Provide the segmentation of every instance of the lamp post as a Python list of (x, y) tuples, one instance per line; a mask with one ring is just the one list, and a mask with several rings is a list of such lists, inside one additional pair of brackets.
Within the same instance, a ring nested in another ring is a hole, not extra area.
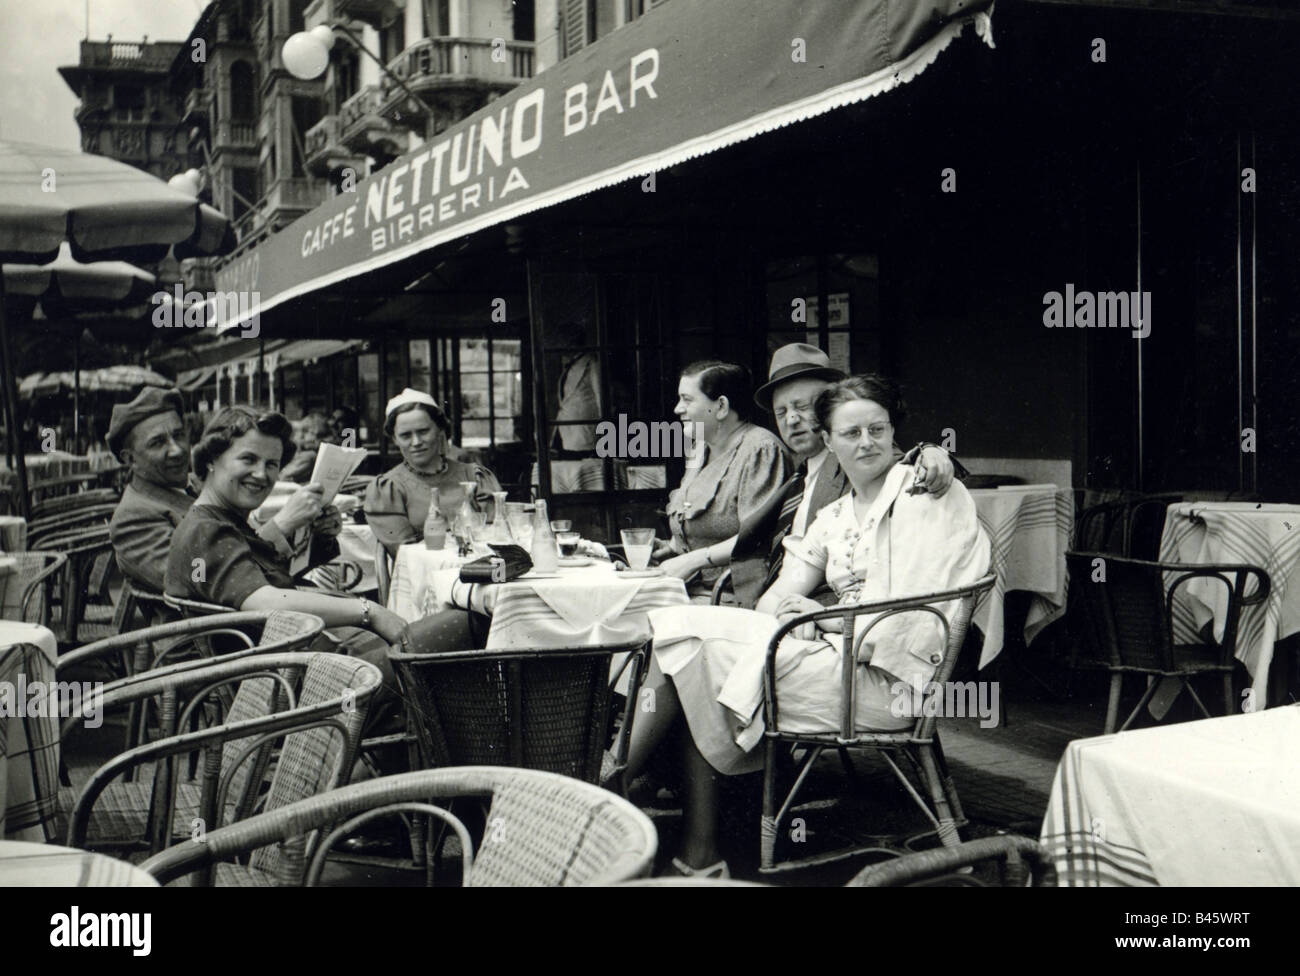
[(433, 121), (433, 110), (408, 86), (404, 80), (392, 72), (377, 55), (370, 51), (343, 21), (331, 21), (308, 30), (293, 34), (284, 43), (281, 53), (285, 68), (298, 79), (309, 80), (319, 78), (329, 65), (329, 52), (334, 43), (336, 30), (346, 36), (353, 46), (364, 53), (377, 64), (381, 72), (392, 81), (423, 111), (425, 118), (424, 134), (426, 138)]

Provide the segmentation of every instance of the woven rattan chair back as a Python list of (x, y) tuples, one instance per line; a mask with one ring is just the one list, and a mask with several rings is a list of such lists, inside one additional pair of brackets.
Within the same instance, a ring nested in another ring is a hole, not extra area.
[[(846, 887), (1046, 887), (1055, 887), (1057, 883), (1056, 869), (1046, 849), (1036, 841), (1022, 836), (1004, 835), (967, 842), (960, 845), (910, 854), (865, 868), (849, 881)], [(963, 868), (991, 868), (993, 879), (986, 878), (987, 872), (974, 870), (963, 873)]]
[(628, 701), (635, 701), (649, 646), (649, 638), (626, 643), (566, 648), (412, 654), (409, 633), (389, 656), (407, 701), (408, 715), (424, 761), (431, 766), (492, 765), (538, 769), (597, 783), (600, 777), (602, 759), (609, 739), (612, 693), (610, 685), (611, 661), (617, 656), (632, 654)]
[(8, 554), (7, 558), (15, 560), (18, 583), (21, 588), (21, 619), (26, 622), (49, 626), (52, 600), (54, 588), (66, 566), (67, 558), (65, 554), (53, 552), (27, 551)]
[[(356, 696), (368, 686), (377, 669), (367, 662), (339, 654), (313, 654), (311, 663), (303, 675), (298, 708), (307, 709), (341, 698), (345, 705), (332, 722), (292, 733), (285, 737), (263, 809), (270, 812), (346, 783), (356, 757), (368, 703)], [(306, 847), (299, 837), (282, 844), (265, 847), (252, 854), (250, 867), (276, 877), (281, 884), (299, 885), (306, 869)], [(354, 705), (347, 707), (350, 695)]]
[(465, 882), (466, 886), (581, 885), (611, 885), (644, 875), (653, 863), (658, 838), (652, 821), (628, 801), (597, 786), (566, 777), (534, 770), (488, 767), (455, 767), (383, 777), (332, 790), (210, 833), (203, 844), (180, 844), (149, 859), (141, 867), (164, 883), (267, 845), (286, 842), (344, 821), (360, 813), (416, 802), (447, 803), (459, 799), (488, 798), (491, 802), (486, 829)]

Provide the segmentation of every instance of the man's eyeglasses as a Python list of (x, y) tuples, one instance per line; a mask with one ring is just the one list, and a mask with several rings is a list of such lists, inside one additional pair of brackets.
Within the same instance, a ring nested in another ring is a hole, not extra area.
[(833, 432), (837, 436), (852, 441), (860, 440), (864, 430), (872, 440), (881, 441), (885, 439), (892, 427), (892, 423), (886, 422), (872, 423), (865, 428), (857, 426), (843, 428)]

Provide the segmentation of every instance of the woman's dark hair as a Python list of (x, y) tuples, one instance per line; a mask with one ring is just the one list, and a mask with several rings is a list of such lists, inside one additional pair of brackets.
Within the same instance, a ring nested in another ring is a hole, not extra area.
[(387, 436), (391, 439), (395, 437), (394, 433), (396, 420), (400, 415), (416, 410), (424, 411), (432, 422), (441, 429), (449, 439), (451, 435), (451, 425), (449, 420), (443, 412), (436, 407), (421, 403), (415, 402), (405, 404), (395, 410), (385, 419), (384, 430)]
[(716, 360), (699, 360), (686, 366), (680, 373), (681, 377), (695, 377), (702, 392), (712, 400), (725, 395), (728, 399), (730, 410), (744, 420), (748, 405), (752, 403), (753, 385), (749, 370), (738, 364)]
[(195, 474), (201, 479), (206, 478), (212, 463), (230, 448), (231, 444), (240, 437), (252, 430), (279, 439), (283, 447), (281, 466), (288, 464), (296, 450), (293, 440), (293, 430), (291, 422), (281, 414), (275, 412), (261, 413), (247, 406), (231, 406), (218, 411), (205, 427), (199, 440), (192, 450), (192, 461)]
[(820, 393), (814, 403), (814, 410), (819, 429), (829, 431), (830, 417), (839, 405), (858, 400), (867, 400), (877, 403), (886, 410), (895, 429), (895, 437), (906, 416), (906, 407), (901, 395), (900, 387), (893, 381), (878, 374), (858, 374), (834, 383)]

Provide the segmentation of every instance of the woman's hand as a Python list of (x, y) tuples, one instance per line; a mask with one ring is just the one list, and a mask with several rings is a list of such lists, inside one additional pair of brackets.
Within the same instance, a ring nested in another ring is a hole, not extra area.
[(368, 629), (390, 644), (397, 644), (407, 625), (406, 621), (397, 614), (384, 607), (372, 604), (370, 610), (370, 623)]
[(338, 508), (331, 504), (323, 508), (321, 512), (311, 524), (311, 530), (313, 534), (331, 537), (336, 537), (340, 534), (342, 525), (342, 517)]
[[(808, 597), (796, 594), (792, 594), (783, 598), (776, 608), (776, 615), (778, 619), (782, 623), (805, 614), (822, 610), (822, 605)], [(795, 628), (790, 634), (799, 639), (812, 640), (817, 639), (818, 623), (810, 621)]]
[(660, 567), (668, 576), (675, 576), (684, 580), (689, 578), (704, 568), (707, 563), (707, 549), (700, 549), (681, 555), (676, 555), (666, 559), (660, 563)]
[(298, 529), (311, 523), (321, 515), (323, 510), (322, 487), (317, 483), (313, 482), (298, 488), (287, 500), (283, 507), (273, 520), (287, 537)]
[(929, 446), (922, 449), (917, 460), (915, 483), (937, 498), (943, 496), (951, 486), (954, 476), (954, 467), (948, 452), (939, 447)]
[(671, 546), (671, 539), (667, 540), (655, 539), (652, 554), (652, 559), (657, 563), (662, 561), (671, 559), (679, 555), (675, 549)]

